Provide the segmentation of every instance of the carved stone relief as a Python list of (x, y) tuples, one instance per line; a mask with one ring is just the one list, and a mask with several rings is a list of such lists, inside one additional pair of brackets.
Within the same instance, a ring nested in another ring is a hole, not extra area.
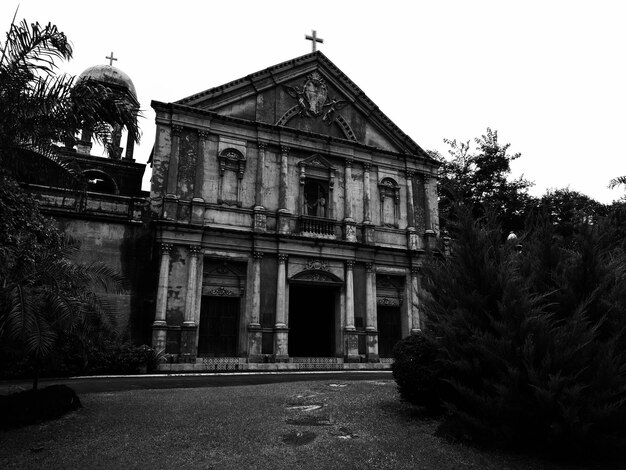
[(238, 296), (238, 294), (226, 288), (222, 287), (217, 287), (219, 288), (212, 289), (208, 291), (208, 295), (213, 296)]
[(329, 126), (335, 123), (337, 123), (347, 139), (356, 141), (356, 136), (347, 121), (338, 112), (348, 104), (346, 100), (336, 97), (328, 98), (328, 89), (322, 76), (317, 71), (307, 75), (304, 84), (300, 87), (283, 86), (288, 95), (297, 101), (297, 104), (285, 112), (281, 118), (277, 121), (276, 125), (285, 125), (293, 116), (298, 115), (313, 118), (317, 118), (321, 116), (323, 121)]
[(306, 264), (306, 269), (309, 270), (321, 270), (328, 271), (329, 269), (328, 264), (326, 261), (320, 260), (308, 260)]

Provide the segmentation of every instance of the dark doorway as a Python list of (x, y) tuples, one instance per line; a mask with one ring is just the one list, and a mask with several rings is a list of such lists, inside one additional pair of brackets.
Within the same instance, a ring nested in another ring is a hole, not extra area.
[(378, 306), (377, 310), (378, 322), (378, 334), (379, 356), (384, 358), (392, 357), (393, 347), (401, 338), (401, 312), (399, 307)]
[(233, 297), (210, 297), (204, 296), (202, 298), (199, 329), (198, 356), (213, 357), (217, 356), (228, 357), (235, 357), (237, 354), (237, 346), (239, 323), (239, 315), (240, 303), (239, 298)]
[(336, 289), (331, 287), (298, 285), (299, 284), (291, 284), (289, 290), (289, 327), (288, 350), (289, 356), (296, 357), (330, 357), (334, 356), (335, 303)]

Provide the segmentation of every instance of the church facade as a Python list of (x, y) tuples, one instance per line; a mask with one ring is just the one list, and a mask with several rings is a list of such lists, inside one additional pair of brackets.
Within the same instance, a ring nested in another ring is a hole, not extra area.
[(388, 362), (395, 341), (420, 329), (419, 268), (427, 252), (440, 249), (436, 188), (437, 162), (388, 119), (371, 100), (322, 53), (314, 52), (172, 103), (153, 101), (157, 126), (150, 197), (158, 279), (152, 328), (152, 345), (167, 352), (171, 361), (162, 368), (172, 370), (227, 368), (251, 369), (317, 367), (382, 367)]

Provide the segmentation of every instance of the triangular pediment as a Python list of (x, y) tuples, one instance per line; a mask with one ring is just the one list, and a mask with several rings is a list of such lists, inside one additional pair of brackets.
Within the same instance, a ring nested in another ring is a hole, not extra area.
[(298, 164), (301, 166), (307, 167), (318, 168), (324, 170), (330, 170), (334, 169), (330, 163), (323, 157), (319, 154), (315, 154), (310, 157), (303, 160)]
[(337, 138), (388, 151), (430, 158), (414, 141), (403, 132), (342, 72), (319, 51), (271, 67), (218, 87), (212, 88), (180, 100), (176, 104), (211, 112), (228, 117)]

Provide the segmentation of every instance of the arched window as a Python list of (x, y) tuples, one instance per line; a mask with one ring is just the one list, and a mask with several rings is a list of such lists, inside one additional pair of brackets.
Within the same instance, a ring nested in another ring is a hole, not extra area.
[(222, 203), (230, 205), (235, 205), (241, 208), (242, 202), (242, 182), (244, 173), (246, 166), (246, 160), (243, 154), (239, 151), (233, 148), (227, 148), (218, 155), (220, 178), (218, 184), (218, 203)]

